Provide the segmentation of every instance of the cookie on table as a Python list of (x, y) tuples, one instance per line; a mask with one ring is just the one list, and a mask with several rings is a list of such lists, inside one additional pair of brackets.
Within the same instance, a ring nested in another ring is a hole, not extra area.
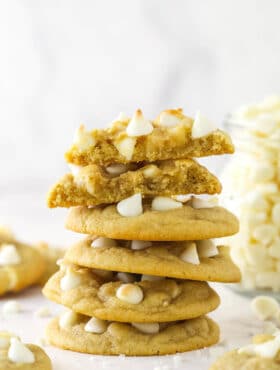
[(193, 319), (172, 323), (161, 324), (155, 323), (151, 325), (135, 325), (127, 323), (112, 322), (108, 323), (90, 317), (68, 313), (68, 320), (57, 318), (53, 319), (48, 325), (46, 331), (47, 340), (53, 345), (61, 348), (78, 352), (100, 355), (118, 355), (123, 354), (129, 356), (163, 355), (194, 350), (206, 347), (217, 343), (219, 339), (219, 327), (214, 321), (205, 316)]
[(100, 319), (125, 322), (160, 322), (182, 320), (200, 316), (217, 308), (220, 302), (219, 296), (209, 286), (206, 282), (182, 280), (152, 278), (143, 280), (141, 276), (133, 275), (123, 277), (123, 276), (109, 271), (89, 269), (77, 266), (64, 266), (61, 270), (51, 277), (43, 289), (44, 295), (49, 299), (70, 308), (75, 311), (90, 316), (94, 316)]
[(13, 370), (11, 369), (19, 370), (51, 370), (52, 366), (51, 361), (43, 349), (36, 345), (32, 344), (26, 344), (22, 343), (20, 339), (12, 333), (6, 332), (0, 332), (0, 370)]
[(58, 248), (51, 247), (45, 242), (41, 242), (36, 245), (37, 248), (40, 252), (45, 260), (46, 267), (42, 275), (38, 281), (40, 285), (44, 285), (48, 280), (59, 268), (57, 264), (57, 261), (63, 257), (65, 252), (65, 250)]
[(2, 295), (8, 292), (16, 292), (36, 283), (37, 283), (44, 272), (46, 267), (46, 263), (41, 253), (35, 248), (17, 241), (2, 242), (0, 239), (0, 294)]
[(175, 159), (179, 159), (193, 157), (201, 157), (210, 155), (230, 153), (234, 153), (234, 148), (230, 138), (225, 132), (214, 128), (209, 130), (209, 123), (202, 117), (198, 115), (195, 120), (184, 115), (181, 109), (176, 110), (169, 110), (163, 111), (155, 121), (147, 121), (140, 110), (136, 111), (132, 119), (121, 117), (112, 123), (110, 127), (102, 130), (96, 129), (92, 131), (87, 131), (82, 125), (77, 132), (74, 139), (74, 143), (65, 155), (67, 162), (83, 166), (88, 164), (109, 165), (113, 163), (119, 163), (140, 162), (144, 161), (153, 162), (158, 160)]
[(143, 212), (137, 216), (125, 217), (120, 214), (117, 209), (117, 205), (102, 206), (98, 206), (94, 208), (80, 207), (75, 207), (70, 209), (66, 222), (66, 228), (81, 233), (103, 236), (114, 239), (138, 240), (179, 241), (207, 239), (222, 237), (232, 235), (238, 232), (239, 226), (238, 220), (232, 213), (221, 207), (205, 208), (196, 209), (187, 204), (181, 204), (179, 208), (162, 211), (156, 211), (151, 208), (151, 201), (143, 204)]
[(10, 242), (14, 240), (14, 235), (10, 228), (7, 227), (3, 225), (0, 225), (0, 242)]
[(87, 267), (115, 271), (160, 276), (165, 276), (182, 279), (222, 282), (236, 282), (240, 281), (240, 271), (231, 260), (228, 247), (222, 246), (216, 247), (212, 241), (192, 242), (161, 242), (125, 241), (94, 237), (89, 237), (66, 250), (65, 259), (71, 263)]
[(159, 195), (168, 196), (178, 194), (186, 194), (190, 193), (197, 194), (215, 194), (221, 192), (221, 185), (218, 179), (205, 168), (195, 161), (190, 159), (164, 161), (151, 164), (127, 165), (113, 165), (106, 168), (95, 165), (89, 165), (80, 169), (76, 175), (70, 174), (65, 175), (49, 192), (47, 200), (49, 207), (92, 206), (102, 204), (115, 203), (136, 193), (142, 193), (143, 196), (154, 196)]
[(251, 344), (242, 348), (228, 352), (223, 355), (211, 366), (209, 370), (235, 370), (239, 369), (250, 370), (280, 370), (280, 337), (279, 332), (274, 335), (270, 335), (264, 334), (258, 335), (253, 338), (253, 344)]

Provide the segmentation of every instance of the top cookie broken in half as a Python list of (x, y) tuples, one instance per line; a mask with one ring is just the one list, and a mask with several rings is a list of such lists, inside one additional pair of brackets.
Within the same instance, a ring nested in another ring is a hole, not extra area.
[(158, 160), (175, 159), (223, 154), (229, 154), (234, 152), (234, 147), (230, 138), (225, 132), (215, 129), (212, 132), (202, 131), (201, 136), (193, 133), (194, 120), (184, 115), (181, 109), (163, 111), (155, 121), (146, 121), (139, 109), (131, 119), (119, 119), (113, 122), (110, 127), (102, 130), (98, 129), (87, 131), (82, 125), (75, 136), (74, 143), (65, 155), (67, 162), (79, 165), (97, 164), (102, 165), (107, 165), (113, 163), (125, 163), (146, 161), (153, 162)]
[(75, 175), (69, 174), (65, 175), (49, 192), (47, 201), (49, 207), (93, 206), (102, 204), (115, 203), (136, 193), (140, 193), (144, 196), (155, 196), (157, 195), (168, 196), (176, 194), (213, 194), (221, 192), (221, 185), (218, 179), (203, 166), (191, 159), (176, 160), (164, 161), (151, 164), (128, 166), (121, 165), (111, 166), (106, 169), (96, 165), (91, 165), (81, 168), (79, 172)]

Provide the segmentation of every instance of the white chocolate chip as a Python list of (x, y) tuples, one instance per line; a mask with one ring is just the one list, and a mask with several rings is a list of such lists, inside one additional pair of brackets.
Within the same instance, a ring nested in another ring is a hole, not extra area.
[(0, 334), (0, 350), (2, 349), (6, 349), (8, 348), (10, 344), (10, 340), (12, 337), (16, 337), (17, 336), (9, 332), (3, 331), (1, 331)]
[(135, 322), (131, 323), (132, 326), (141, 332), (147, 334), (155, 334), (159, 333), (160, 328), (159, 323), (133, 323)]
[(252, 168), (251, 179), (254, 182), (264, 182), (269, 181), (273, 179), (275, 175), (275, 171), (274, 167), (271, 163), (267, 162), (262, 162), (260, 163), (256, 162), (256, 166)]
[(19, 340), (18, 338), (12, 337), (11, 340), (11, 344), (8, 351), (8, 358), (11, 362), (15, 363), (19, 363), (23, 364), (28, 363), (34, 363), (35, 361), (35, 357), (32, 351)]
[(134, 137), (142, 136), (150, 134), (153, 130), (153, 126), (151, 122), (145, 119), (141, 111), (142, 110), (137, 110), (130, 121), (126, 129), (127, 136)]
[(137, 285), (128, 283), (129, 284), (123, 284), (117, 289), (116, 294), (117, 298), (128, 303), (133, 304), (138, 304), (142, 301), (144, 296), (143, 293), (142, 289)]
[(217, 247), (212, 240), (199, 240), (201, 241), (196, 241), (197, 249), (199, 257), (206, 258), (213, 257), (219, 254), (218, 248)]
[(252, 232), (252, 236), (258, 241), (265, 245), (267, 245), (273, 241), (277, 236), (278, 235), (278, 231), (276, 226), (272, 224), (260, 224), (262, 225), (258, 225), (254, 228)]
[(5, 302), (2, 307), (2, 313), (5, 315), (13, 314), (17, 314), (17, 313), (21, 312), (21, 305), (15, 300), (10, 300), (6, 302)]
[(34, 312), (35, 316), (43, 318), (43, 317), (47, 317), (51, 316), (51, 313), (49, 308), (45, 306), (46, 307), (40, 307), (36, 312), (35, 310), (35, 314)]
[(66, 272), (64, 276), (61, 280), (60, 283), (60, 287), (62, 291), (67, 291), (72, 289), (75, 288), (80, 285), (81, 281), (81, 277), (70, 268), (67, 268)]
[(279, 304), (274, 298), (267, 296), (258, 296), (253, 299), (253, 300), (251, 304), (251, 307), (253, 311), (258, 318), (262, 320), (273, 319), (277, 313), (280, 309)]
[(280, 203), (277, 203), (273, 206), (272, 211), (272, 219), (273, 223), (279, 227), (280, 225)]
[(251, 191), (246, 195), (245, 204), (248, 204), (248, 206), (258, 211), (262, 211), (266, 212), (269, 207), (269, 204), (264, 197), (259, 191)]
[(0, 266), (13, 265), (19, 264), (21, 262), (21, 258), (14, 244), (3, 244), (2, 245), (0, 248)]
[(158, 167), (155, 165), (150, 165), (146, 166), (143, 170), (143, 174), (146, 178), (155, 177), (156, 175), (159, 171)]
[(280, 336), (276, 336), (274, 339), (260, 344), (255, 345), (255, 354), (265, 358), (274, 358), (277, 354), (280, 349)]
[(117, 242), (113, 239), (108, 238), (104, 237), (98, 237), (91, 243), (91, 247), (97, 248), (106, 247), (113, 247), (117, 246)]
[(180, 255), (180, 259), (186, 262), (197, 265), (200, 264), (199, 256), (198, 255), (196, 245), (194, 242), (188, 242), (183, 251)]
[(159, 123), (161, 126), (168, 127), (172, 127), (177, 125), (181, 122), (181, 118), (177, 117), (176, 115), (171, 113), (172, 112), (164, 111), (160, 113), (159, 119)]
[(108, 322), (103, 320), (97, 319), (99, 318), (92, 317), (86, 324), (84, 328), (85, 331), (88, 332), (97, 334), (101, 334), (105, 332), (106, 331), (108, 326)]
[(185, 203), (191, 200), (193, 196), (192, 194), (188, 194), (184, 195), (176, 195), (172, 197), (179, 202), (184, 203)]
[(133, 156), (134, 148), (136, 144), (136, 138), (129, 137), (125, 137), (114, 144), (117, 149), (121, 155), (127, 159), (127, 160), (131, 160)]
[(120, 272), (118, 272), (117, 275), (117, 279), (125, 283), (131, 283), (136, 281), (136, 279), (134, 275), (130, 273)]
[(196, 114), (195, 119), (193, 123), (192, 130), (192, 136), (194, 139), (209, 135), (209, 134), (213, 132), (217, 129), (215, 125), (213, 123), (203, 116), (202, 116), (200, 112), (198, 111)]
[(107, 167), (106, 166), (106, 170), (109, 174), (117, 176), (128, 171), (128, 166), (124, 164), (113, 164)]
[(268, 252), (270, 256), (275, 258), (280, 259), (280, 238), (276, 238), (276, 240), (272, 243), (269, 245)]
[(193, 196), (191, 200), (191, 205), (194, 209), (209, 208), (217, 207), (218, 205), (218, 197), (214, 196), (211, 197), (209, 196), (203, 198), (201, 197)]
[(128, 198), (124, 199), (117, 204), (117, 210), (119, 214), (125, 217), (135, 217), (141, 215), (143, 212), (142, 201), (142, 197), (140, 193), (137, 193)]
[(183, 207), (183, 204), (171, 198), (160, 196), (158, 196), (154, 198), (152, 202), (152, 210), (157, 211), (165, 211), (179, 208)]
[(89, 132), (88, 133), (83, 125), (81, 125), (74, 135), (74, 144), (78, 146), (80, 150), (86, 150), (96, 145), (96, 141)]
[(163, 280), (166, 278), (161, 276), (147, 275), (143, 274), (141, 278), (141, 281), (158, 281)]
[(148, 248), (148, 247), (152, 246), (152, 242), (150, 241), (133, 240), (131, 242), (131, 249), (134, 250), (140, 250)]
[(76, 313), (76, 312), (69, 310), (68, 310), (61, 315), (59, 319), (59, 327), (63, 329), (68, 329), (75, 325), (78, 321), (79, 323), (79, 314)]
[(68, 165), (70, 169), (72, 174), (74, 177), (78, 175), (80, 171), (83, 167), (78, 165), (72, 164), (69, 163)]
[(122, 112), (120, 112), (116, 120), (117, 121), (119, 121), (124, 122), (129, 120), (129, 117)]

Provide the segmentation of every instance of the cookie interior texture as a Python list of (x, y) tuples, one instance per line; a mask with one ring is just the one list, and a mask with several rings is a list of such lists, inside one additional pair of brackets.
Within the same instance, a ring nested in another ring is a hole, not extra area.
[(163, 322), (181, 320), (197, 317), (207, 313), (218, 307), (220, 300), (216, 292), (205, 282), (169, 279), (157, 281), (143, 281), (135, 282), (143, 291), (144, 298), (139, 304), (133, 304), (122, 301), (116, 297), (116, 291), (123, 283), (120, 281), (115, 281), (105, 280), (87, 268), (76, 267), (75, 273), (80, 276), (80, 284), (76, 287), (67, 291), (62, 291), (60, 285), (61, 280), (65, 275), (65, 271), (60, 271), (53, 275), (44, 288), (43, 292), (47, 298), (72, 309), (73, 311), (105, 320), (125, 322)]
[(217, 343), (219, 339), (219, 328), (213, 320), (203, 316), (198, 318), (170, 324), (165, 328), (156, 334), (144, 334), (129, 324), (116, 322), (111, 323), (103, 334), (95, 334), (84, 331), (85, 323), (91, 318), (83, 316), (79, 323), (65, 329), (60, 328), (58, 318), (53, 319), (49, 324), (46, 331), (47, 340), (52, 344), (61, 348), (79, 352), (102, 355), (117, 355), (122, 354), (132, 356), (162, 355), (188, 351), (206, 347)]
[(141, 250), (133, 250), (129, 247), (126, 247), (128, 241), (115, 241), (120, 243), (116, 246), (93, 248), (91, 245), (93, 238), (88, 238), (70, 247), (66, 252), (65, 259), (74, 264), (91, 268), (103, 269), (113, 271), (119, 271), (132, 273), (143, 274), (193, 280), (223, 282), (238, 282), (240, 279), (240, 271), (231, 260), (228, 247), (222, 246), (218, 246), (219, 254), (213, 257), (207, 258), (200, 258), (200, 264), (196, 265), (183, 261), (180, 256), (184, 249), (185, 242), (174, 243), (170, 242), (164, 243), (154, 242), (152, 246)]
[(25, 345), (31, 350), (35, 357), (35, 362), (33, 363), (13, 363), (9, 360), (7, 356), (8, 354), (8, 349), (0, 349), (0, 369), (3, 370), (10, 370), (14, 369), (23, 370), (52, 370), (52, 366), (50, 358), (48, 356), (42, 348), (33, 344), (29, 344)]
[(165, 161), (156, 163), (139, 165), (133, 170), (129, 170), (117, 176), (113, 176), (106, 172), (105, 168), (95, 165), (91, 165), (81, 168), (77, 175), (67, 174), (50, 190), (47, 201), (49, 207), (93, 206), (102, 204), (115, 203), (136, 193), (140, 193), (144, 196), (157, 196), (155, 195), (169, 196), (179, 194), (215, 194), (221, 192), (221, 185), (218, 179), (205, 168), (195, 161), (190, 159), (183, 159), (185, 160)]
[(149, 204), (144, 204), (144, 211), (141, 215), (134, 217), (123, 217), (118, 213), (115, 205), (105, 206), (101, 206), (93, 208), (81, 207), (75, 207), (70, 209), (66, 222), (66, 228), (81, 233), (93, 235), (104, 236), (115, 239), (136, 240), (179, 241), (209, 239), (227, 236), (235, 234), (239, 229), (239, 224), (237, 219), (232, 213), (221, 207), (195, 209), (188, 205), (184, 205), (180, 208), (164, 211), (152, 211)]
[(160, 160), (200, 157), (211, 155), (228, 154), (234, 152), (234, 147), (230, 138), (225, 132), (219, 130), (197, 139), (192, 138), (192, 131), (193, 119), (187, 117), (182, 114), (180, 123), (174, 127), (166, 127), (158, 126), (154, 121), (154, 129), (150, 134), (143, 136), (132, 138), (133, 142), (133, 151), (130, 159), (126, 157), (117, 149), (122, 140), (126, 139), (127, 135), (125, 131), (128, 121), (121, 122), (119, 121), (115, 122), (112, 127), (102, 130), (96, 129), (89, 132), (82, 128), (83, 134), (86, 138), (88, 142), (92, 141), (92, 145), (82, 146), (74, 143), (66, 153), (65, 156), (67, 162), (79, 165), (97, 164), (102, 165), (107, 165), (113, 163), (123, 163), (147, 161), (152, 162)]

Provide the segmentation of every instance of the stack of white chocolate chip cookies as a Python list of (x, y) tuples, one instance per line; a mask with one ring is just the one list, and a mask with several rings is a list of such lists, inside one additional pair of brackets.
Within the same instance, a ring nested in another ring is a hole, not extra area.
[(224, 132), (212, 128), (207, 120), (199, 115), (194, 120), (183, 115), (182, 109), (163, 111), (154, 122), (146, 120), (139, 109), (130, 120), (122, 115), (105, 130), (86, 131), (83, 126), (78, 130), (73, 146), (65, 155), (73, 170), (73, 174), (66, 175), (52, 188), (48, 196), (49, 207), (72, 207), (67, 220), (66, 227), (76, 232), (88, 234), (87, 238), (68, 250), (58, 272), (48, 281), (43, 291), (48, 298), (69, 308), (62, 316), (51, 321), (47, 329), (47, 340), (54, 345), (69, 350), (95, 354), (155, 355), (188, 351), (212, 345), (219, 340), (219, 326), (205, 315), (220, 304), (219, 296), (209, 286), (206, 281), (235, 282), (240, 280), (239, 271), (231, 261), (226, 247), (217, 245), (210, 239), (235, 234), (238, 230), (238, 222), (234, 215), (219, 206), (211, 195), (221, 192), (221, 186), (217, 178), (192, 158), (215, 154), (232, 153), (234, 149), (230, 139)]

